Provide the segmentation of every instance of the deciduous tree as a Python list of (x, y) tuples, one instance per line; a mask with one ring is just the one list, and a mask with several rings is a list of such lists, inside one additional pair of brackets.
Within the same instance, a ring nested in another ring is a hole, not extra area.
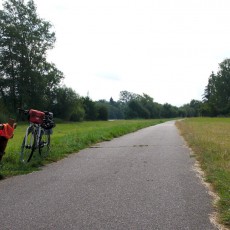
[(209, 106), (211, 111), (211, 115), (225, 115), (230, 113), (230, 59), (225, 59), (224, 61), (219, 64), (219, 69), (216, 75), (212, 71), (212, 73), (209, 78), (208, 84), (205, 89), (204, 96), (204, 100)]
[(52, 25), (38, 16), (36, 12), (36, 7), (33, 0), (28, 0), (26, 4), (22, 1), (14, 0), (6, 0), (3, 5), (3, 10), (0, 10), (0, 90), (1, 96), (7, 104), (12, 105), (10, 109), (15, 110), (18, 106), (23, 107), (32, 107), (41, 108), (44, 106), (48, 96), (52, 91), (60, 82), (64, 75), (52, 64), (46, 61), (47, 50), (53, 48), (55, 40), (55, 34), (52, 30)]

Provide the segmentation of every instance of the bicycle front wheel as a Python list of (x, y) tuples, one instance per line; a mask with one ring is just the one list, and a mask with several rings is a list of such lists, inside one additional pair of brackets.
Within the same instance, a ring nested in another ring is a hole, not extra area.
[(25, 163), (29, 162), (33, 155), (35, 148), (35, 139), (36, 135), (33, 129), (31, 129), (33, 128), (29, 129), (27, 135), (25, 135), (25, 136), (22, 143), (20, 157), (20, 161)]
[(40, 137), (39, 146), (39, 153), (41, 156), (42, 157), (46, 157), (48, 154), (50, 150), (50, 136), (49, 131), (45, 130), (42, 130)]

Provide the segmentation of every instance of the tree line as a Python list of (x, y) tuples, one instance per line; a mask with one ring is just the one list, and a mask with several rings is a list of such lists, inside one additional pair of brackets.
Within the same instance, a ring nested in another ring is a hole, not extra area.
[(4, 121), (9, 116), (16, 116), (18, 107), (27, 109), (30, 108), (52, 111), (58, 119), (70, 121), (97, 120), (120, 119), (126, 119), (145, 118), (143, 119), (201, 116), (228, 116), (230, 112), (230, 60), (226, 59), (220, 65), (219, 70), (216, 75), (213, 71), (209, 78), (208, 83), (204, 91), (204, 95), (203, 101), (193, 100), (189, 103), (179, 107), (166, 103), (162, 105), (156, 102), (148, 94), (139, 95), (125, 90), (120, 92), (119, 100), (115, 102), (111, 96), (109, 101), (104, 100), (94, 101), (89, 96), (83, 97), (78, 94), (71, 88), (61, 85), (64, 75), (54, 64), (47, 61), (47, 51), (53, 48), (56, 40), (55, 33), (50, 22), (46, 21), (38, 16), (36, 12), (36, 6), (33, 0), (28, 0), (27, 2), (15, 0), (6, 0), (3, 4), (3, 10), (0, 10), (0, 112), (0, 122)]

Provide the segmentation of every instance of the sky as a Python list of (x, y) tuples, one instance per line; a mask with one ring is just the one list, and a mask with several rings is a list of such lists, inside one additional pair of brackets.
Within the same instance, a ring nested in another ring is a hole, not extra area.
[(120, 91), (126, 90), (130, 92), (142, 95), (144, 93), (152, 97), (154, 101), (162, 104), (167, 103), (178, 106), (188, 103), (193, 99), (201, 100), (210, 75), (212, 71), (217, 72), (219, 64), (225, 59), (230, 57), (230, 0), (224, 0), (64, 0), (34, 0), (37, 7), (37, 14), (46, 21), (50, 21), (56, 34), (56, 40), (55, 47), (47, 53), (48, 61), (54, 63), (58, 69), (64, 73), (65, 78), (62, 84), (72, 88), (81, 96), (88, 96), (95, 101), (103, 98), (108, 101), (112, 97), (116, 102), (119, 98)]

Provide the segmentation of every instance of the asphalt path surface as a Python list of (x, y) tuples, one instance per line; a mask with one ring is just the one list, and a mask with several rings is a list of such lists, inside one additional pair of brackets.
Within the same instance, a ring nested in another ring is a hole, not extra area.
[(95, 230), (99, 229), (140, 230), (150, 229), (155, 230), (177, 230), (181, 229), (204, 230), (217, 229), (210, 223), (209, 216), (213, 211), (212, 201), (207, 189), (201, 182), (193, 169), (194, 158), (190, 157), (190, 153), (173, 122), (172, 121), (143, 129), (108, 142), (103, 142), (72, 155), (67, 158), (44, 167), (41, 171), (32, 173), (28, 175), (18, 176), (0, 181), (0, 229), (20, 229), (24, 230), (29, 229), (89, 229)]

